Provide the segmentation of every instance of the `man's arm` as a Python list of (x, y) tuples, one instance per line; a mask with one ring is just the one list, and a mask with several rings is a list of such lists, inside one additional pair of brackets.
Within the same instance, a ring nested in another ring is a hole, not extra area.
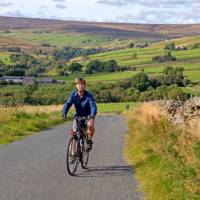
[(92, 95), (91, 95), (89, 99), (90, 99), (89, 102), (90, 103), (91, 115), (95, 117), (97, 113), (97, 107), (94, 99)]
[(73, 102), (73, 92), (72, 92), (66, 101), (63, 107), (62, 111), (62, 115), (65, 116), (66, 116)]

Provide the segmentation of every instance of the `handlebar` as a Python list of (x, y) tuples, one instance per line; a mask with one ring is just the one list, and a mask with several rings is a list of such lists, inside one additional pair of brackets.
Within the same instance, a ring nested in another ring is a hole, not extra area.
[(74, 119), (79, 120), (77, 121), (86, 120), (92, 118), (91, 116), (83, 117), (79, 116), (75, 116)]
[(79, 121), (88, 119), (88, 117), (84, 117), (76, 116), (73, 118)]

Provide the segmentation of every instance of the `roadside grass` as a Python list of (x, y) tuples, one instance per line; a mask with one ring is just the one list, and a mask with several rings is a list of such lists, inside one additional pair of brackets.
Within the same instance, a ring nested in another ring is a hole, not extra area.
[(16, 107), (10, 107), (6, 108), (0, 107), (0, 144), (6, 144), (12, 142), (16, 140), (32, 134), (40, 130), (54, 126), (60, 123), (61, 123), (60, 114), (58, 110), (57, 106), (20, 106)]
[(194, 134), (191, 130), (181, 129), (169, 122), (166, 117), (164, 112), (154, 105), (150, 103), (146, 103), (141, 106), (128, 112), (126, 116), (128, 127), (128, 131), (125, 138), (125, 155), (127, 159), (134, 168), (135, 170), (135, 176), (139, 183), (140, 189), (144, 194), (144, 199), (155, 200), (161, 199), (164, 200), (174, 200), (178, 199), (183, 200), (195, 200), (200, 199), (200, 182), (199, 184), (200, 176), (200, 135)]
[[(60, 118), (61, 110), (63, 105), (52, 105), (50, 106), (28, 106), (6, 107), (0, 107), (0, 144), (6, 144), (33, 134), (41, 130), (52, 127), (63, 122)], [(104, 113), (118, 114), (124, 111), (127, 104), (131, 107), (135, 106), (135, 103), (131, 102), (126, 103), (105, 103), (97, 104), (98, 114), (106, 114)], [(72, 108), (68, 114), (69, 118), (70, 120), (74, 109)]]

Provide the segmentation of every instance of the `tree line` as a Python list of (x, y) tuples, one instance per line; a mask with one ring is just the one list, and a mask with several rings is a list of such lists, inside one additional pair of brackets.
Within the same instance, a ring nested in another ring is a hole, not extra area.
[[(174, 67), (166, 67), (160, 75), (154, 77), (150, 77), (143, 72), (138, 73), (131, 77), (131, 78), (113, 83), (109, 83), (87, 84), (87, 90), (91, 92), (94, 96), (97, 102), (107, 103), (111, 102), (148, 101), (160, 99), (176, 99), (185, 100), (189, 96), (184, 93), (181, 87), (189, 83), (184, 79), (183, 72), (184, 69), (180, 67), (172, 68)], [(33, 85), (22, 86), (15, 89), (13, 88), (9, 90), (5, 88), (10, 86), (1, 86), (0, 95), (0, 105), (12, 105), (23, 104), (40, 105), (63, 104), (73, 88), (74, 88), (73, 84), (57, 85), (52, 85), (44, 86), (35, 84)]]

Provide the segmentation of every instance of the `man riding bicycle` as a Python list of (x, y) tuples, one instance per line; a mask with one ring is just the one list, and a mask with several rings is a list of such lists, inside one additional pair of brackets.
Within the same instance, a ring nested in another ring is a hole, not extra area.
[(63, 108), (62, 113), (62, 119), (66, 118), (69, 110), (73, 103), (76, 111), (75, 116), (80, 117), (86, 117), (88, 118), (87, 123), (87, 132), (88, 136), (87, 145), (88, 146), (87, 149), (89, 152), (92, 148), (92, 143), (93, 145), (92, 139), (95, 129), (94, 130), (94, 125), (95, 117), (97, 113), (97, 109), (95, 101), (93, 97), (89, 92), (85, 90), (86, 82), (83, 78), (80, 77), (76, 78), (74, 82), (75, 84), (76, 90), (72, 91), (72, 92), (66, 101)]

